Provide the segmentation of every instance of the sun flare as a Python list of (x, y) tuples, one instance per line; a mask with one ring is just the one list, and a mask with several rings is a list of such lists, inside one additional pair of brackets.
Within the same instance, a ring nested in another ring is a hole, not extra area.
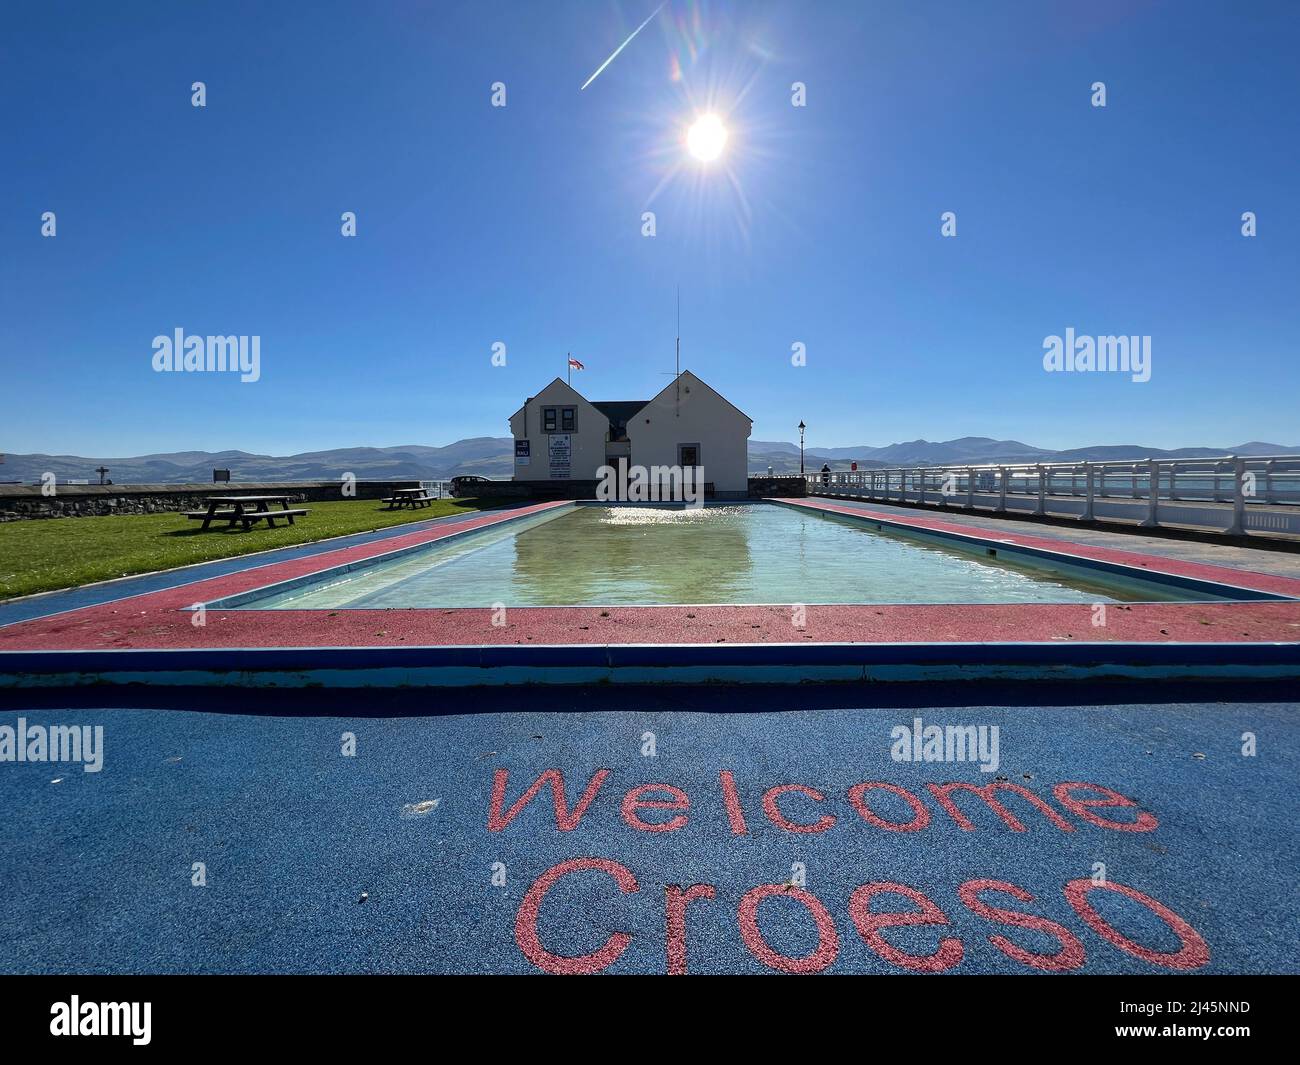
[(695, 158), (703, 162), (709, 162), (719, 157), (727, 141), (728, 131), (718, 116), (710, 113), (699, 117), (689, 129), (686, 140), (688, 149)]

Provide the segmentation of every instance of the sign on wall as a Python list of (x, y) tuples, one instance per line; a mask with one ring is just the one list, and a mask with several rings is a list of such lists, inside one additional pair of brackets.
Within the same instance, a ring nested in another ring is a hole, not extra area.
[(553, 434), (548, 437), (548, 442), (550, 475), (551, 479), (569, 479), (571, 475), (571, 434)]
[(515, 441), (515, 459), (516, 465), (523, 466), (528, 466), (530, 463), (530, 441), (526, 439)]

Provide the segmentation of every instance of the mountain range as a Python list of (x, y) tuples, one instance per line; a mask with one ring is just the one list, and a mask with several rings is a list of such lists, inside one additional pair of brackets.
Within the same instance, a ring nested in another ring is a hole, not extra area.
[[(854, 460), (860, 468), (908, 466), (1083, 461), (1110, 461), (1134, 458), (1185, 459), (1230, 455), (1253, 456), (1297, 453), (1300, 447), (1256, 441), (1225, 447), (1189, 447), (1169, 450), (1134, 444), (1098, 445), (1066, 450), (1045, 449), (1013, 440), (999, 440), (983, 437), (964, 437), (951, 440), (935, 442), (920, 439), (877, 447), (865, 446), (805, 449), (805, 469), (829, 464), (833, 470), (847, 469)], [(794, 443), (749, 440), (750, 472), (763, 471), (771, 464), (774, 472), (798, 472), (799, 447)]]
[[(350, 472), (360, 479), (443, 479), (460, 473), (508, 479), (512, 473), (512, 439), (507, 437), (475, 437), (439, 447), (414, 444), (389, 447), (352, 447), (277, 457), (232, 450), (217, 452), (193, 451), (126, 457), (86, 457), (66, 455), (7, 454), (0, 468), (0, 482), (36, 483), (48, 471), (59, 481), (84, 480), (97, 483), (96, 467), (107, 466), (109, 479), (118, 484), (181, 483), (211, 483), (213, 469), (230, 469), (233, 481), (281, 481), (335, 479)], [(1017, 441), (974, 437), (937, 442), (918, 440), (887, 445), (805, 449), (805, 469), (814, 470), (828, 463), (834, 471), (848, 469), (853, 460), (862, 468), (908, 465), (981, 464), (1001, 462), (1112, 460), (1135, 458), (1197, 458), (1231, 454), (1243, 456), (1298, 453), (1300, 447), (1253, 441), (1228, 447), (1192, 447), (1168, 450), (1136, 445), (1100, 445), (1061, 451), (1040, 448)], [(798, 473), (800, 448), (793, 442), (749, 440), (749, 466), (751, 473)]]

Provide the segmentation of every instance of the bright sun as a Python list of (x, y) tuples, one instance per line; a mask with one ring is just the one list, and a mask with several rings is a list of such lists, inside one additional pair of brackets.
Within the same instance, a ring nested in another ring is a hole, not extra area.
[(721, 154), (728, 136), (727, 130), (718, 116), (714, 114), (707, 114), (698, 118), (687, 132), (687, 146), (691, 154), (700, 161), (707, 162), (714, 160)]

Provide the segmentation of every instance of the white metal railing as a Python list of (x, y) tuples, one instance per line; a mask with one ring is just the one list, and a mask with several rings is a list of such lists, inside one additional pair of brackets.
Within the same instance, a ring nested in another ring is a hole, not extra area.
[(805, 474), (810, 493), (900, 502), (916, 502), (1039, 515), (1068, 515), (1087, 521), (1117, 518), (1152, 527), (1162, 524), (1202, 527), (1232, 535), (1300, 534), (1300, 455), (1252, 456), (1233, 456), (1193, 459), (1135, 459), (1062, 463), (921, 466)]

